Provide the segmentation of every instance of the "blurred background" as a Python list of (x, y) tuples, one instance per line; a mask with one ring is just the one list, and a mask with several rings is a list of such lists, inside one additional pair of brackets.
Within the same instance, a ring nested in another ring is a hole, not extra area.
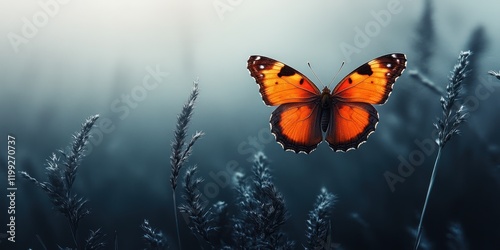
[[(500, 134), (497, 130), (500, 82), (486, 72), (500, 69), (497, 24), (499, 20), (495, 2), (490, 0), (468, 1), (355, 0), (313, 1), (308, 2), (225, 0), (197, 1), (61, 0), (19, 1), (5, 0), (0, 3), (0, 122), (1, 139), (12, 133), (17, 139), (17, 168), (43, 181), (46, 159), (59, 149), (66, 149), (82, 122), (90, 115), (101, 114), (88, 151), (79, 170), (74, 188), (75, 192), (88, 198), (91, 214), (82, 221), (79, 232), (83, 240), (90, 230), (100, 228), (108, 235), (108, 249), (112, 249), (115, 233), (119, 249), (138, 249), (144, 247), (140, 225), (145, 218), (168, 236), (172, 249), (176, 249), (170, 182), (170, 145), (177, 115), (190, 92), (194, 80), (199, 79), (200, 94), (190, 128), (190, 133), (201, 129), (206, 135), (195, 146), (189, 165), (197, 164), (206, 183), (217, 183), (217, 176), (234, 173), (227, 166), (236, 166), (238, 171), (249, 174), (252, 154), (262, 149), (270, 160), (276, 185), (283, 194), (291, 216), (283, 229), (299, 250), (304, 242), (307, 214), (323, 186), (338, 196), (332, 219), (333, 240), (343, 249), (411, 249), (438, 146), (422, 148), (422, 142), (433, 141), (434, 121), (442, 115), (438, 92), (409, 76), (410, 70), (417, 70), (441, 89), (445, 89), (447, 78), (461, 50), (472, 50), (471, 71), (466, 83), (466, 99), (471, 114), (459, 137), (454, 137), (444, 148), (424, 225), (428, 249), (449, 249), (452, 225), (458, 225), (467, 249), (497, 249), (500, 245)], [(393, 93), (385, 105), (376, 107), (381, 117), (377, 130), (358, 150), (335, 154), (324, 142), (310, 155), (287, 153), (276, 143), (269, 130), (269, 116), (274, 109), (263, 104), (256, 85), (245, 67), (249, 55), (264, 55), (282, 61), (315, 80), (306, 62), (311, 63), (322, 82), (328, 83), (343, 62), (347, 62), (338, 79), (369, 60), (392, 51), (406, 53), (408, 60), (407, 70), (395, 84)], [(66, 219), (54, 209), (44, 192), (17, 176), (16, 245), (1, 239), (1, 249), (42, 249), (40, 238), (49, 249), (73, 244)], [(235, 213), (235, 193), (230, 185), (219, 185), (219, 190), (208, 199), (211, 204), (221, 199), (227, 202), (231, 213)], [(6, 139), (0, 142), (0, 186), (6, 187)], [(179, 224), (185, 249), (199, 246), (182, 219)], [(2, 189), (0, 225), (8, 223), (6, 189)], [(408, 161), (414, 171), (401, 174), (403, 163)], [(388, 182), (388, 176), (400, 176), (397, 182)]]

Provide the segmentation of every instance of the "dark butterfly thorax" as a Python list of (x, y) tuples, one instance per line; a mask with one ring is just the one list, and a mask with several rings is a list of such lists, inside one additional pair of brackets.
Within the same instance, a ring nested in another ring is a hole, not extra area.
[(321, 95), (320, 112), (320, 116), (321, 128), (324, 133), (328, 128), (330, 122), (332, 109), (333, 99), (331, 95), (331, 93), (327, 86), (323, 88)]

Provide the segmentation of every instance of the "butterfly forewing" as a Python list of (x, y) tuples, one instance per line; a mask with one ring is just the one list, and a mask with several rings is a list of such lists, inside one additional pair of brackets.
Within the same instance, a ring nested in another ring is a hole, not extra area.
[(332, 94), (333, 97), (345, 102), (361, 102), (373, 104), (382, 104), (386, 102), (392, 90), (393, 84), (402, 73), (406, 67), (406, 58), (404, 54), (394, 53), (382, 56), (372, 60), (362, 65), (343, 78), (337, 86), (333, 89)]
[(268, 105), (274, 106), (286, 103), (308, 102), (313, 101), (319, 98), (320, 92), (316, 86), (305, 76), (294, 69), (280, 62), (270, 58), (262, 56), (251, 56), (247, 63), (247, 67), (251, 75), (260, 87), (260, 92), (264, 102)]

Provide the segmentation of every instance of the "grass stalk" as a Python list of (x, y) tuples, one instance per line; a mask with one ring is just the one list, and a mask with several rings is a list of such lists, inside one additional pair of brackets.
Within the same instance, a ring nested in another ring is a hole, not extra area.
[(177, 238), (179, 250), (182, 250), (180, 235), (178, 219), (177, 207), (176, 198), (176, 193), (174, 189), (173, 196), (173, 206), (175, 219), (176, 227)]
[[(21, 176), (30, 181), (43, 190), (48, 196), (55, 209), (67, 218), (70, 228), (72, 239), (76, 249), (84, 249), (78, 242), (78, 228), (80, 220), (90, 214), (90, 210), (86, 209), (87, 199), (73, 194), (73, 184), (75, 180), (77, 172), (85, 155), (86, 146), (91, 136), (91, 131), (99, 115), (89, 116), (82, 125), (81, 130), (73, 135), (73, 141), (67, 151), (59, 149), (58, 153), (64, 157), (62, 159), (54, 153), (47, 159), (46, 175), (48, 180), (43, 182), (38, 180), (27, 173), (23, 171), (18, 172)], [(85, 249), (96, 249), (102, 245), (102, 234), (98, 229), (97, 234), (91, 234), (92, 248)]]
[(181, 169), (187, 161), (192, 152), (192, 148), (195, 143), (203, 134), (202, 132), (196, 132), (188, 143), (186, 141), (188, 125), (194, 110), (194, 104), (199, 92), (198, 89), (198, 82), (195, 80), (192, 91), (188, 99), (177, 118), (176, 128), (174, 132), (174, 139), (171, 144), (172, 148), (172, 153), (170, 157), (171, 167), (171, 172), (170, 181), (173, 193), (173, 205), (176, 227), (177, 238), (179, 250), (182, 250), (177, 208), (176, 193), (177, 182)]
[(435, 179), (439, 160), (441, 156), (441, 152), (446, 144), (454, 135), (458, 135), (460, 132), (460, 125), (465, 122), (468, 112), (463, 104), (459, 104), (463, 90), (463, 83), (468, 73), (469, 57), (472, 53), (469, 51), (462, 51), (459, 56), (457, 63), (454, 67), (449, 78), (449, 82), (446, 88), (446, 92), (440, 99), (443, 117), (439, 119), (434, 125), (438, 131), (438, 135), (436, 141), (439, 149), (437, 154), (423, 207), (417, 231), (417, 235), (414, 247), (415, 250), (419, 248), (423, 228), (422, 226), (429, 199)]
[(439, 147), (438, 150), (433, 169), (425, 200), (420, 218), (418, 227), (417, 231), (417, 235), (415, 245), (415, 249), (418, 249), (420, 242), (422, 234), (422, 228), (423, 220), (425, 216), (430, 195), (432, 190), (436, 175), (438, 163), (440, 159), (441, 155), (442, 147)]

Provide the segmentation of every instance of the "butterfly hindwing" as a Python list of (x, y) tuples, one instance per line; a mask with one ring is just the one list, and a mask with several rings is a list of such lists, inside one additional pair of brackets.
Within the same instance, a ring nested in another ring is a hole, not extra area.
[(296, 103), (282, 104), (272, 113), (270, 121), (271, 125), (271, 131), (275, 136), (277, 141), (282, 145), (285, 150), (291, 150), (297, 153), (302, 152), (309, 153), (316, 148), (318, 144), (322, 141), (321, 120), (320, 108), (318, 102), (308, 102), (306, 103)]
[(264, 101), (267, 105), (274, 106), (286, 103), (305, 102), (311, 101), (317, 99), (320, 93), (319, 89), (305, 76), (296, 70), (280, 62), (270, 58), (262, 56), (251, 56), (247, 63), (247, 67), (251, 75), (260, 86), (260, 92)]
[(393, 84), (402, 73), (406, 67), (406, 57), (404, 54), (395, 53), (382, 56), (372, 60), (362, 65), (349, 74), (333, 89), (332, 94), (333, 97), (345, 102), (360, 102), (374, 104), (381, 104), (385, 103), (391, 93)]
[(378, 114), (375, 108), (371, 104), (363, 103), (355, 103), (337, 102), (332, 105), (332, 109), (330, 125), (327, 131), (325, 140), (329, 143), (330, 147), (335, 151), (347, 151), (350, 149), (355, 149), (359, 147), (359, 145), (366, 141), (369, 135), (374, 132), (378, 121)]

